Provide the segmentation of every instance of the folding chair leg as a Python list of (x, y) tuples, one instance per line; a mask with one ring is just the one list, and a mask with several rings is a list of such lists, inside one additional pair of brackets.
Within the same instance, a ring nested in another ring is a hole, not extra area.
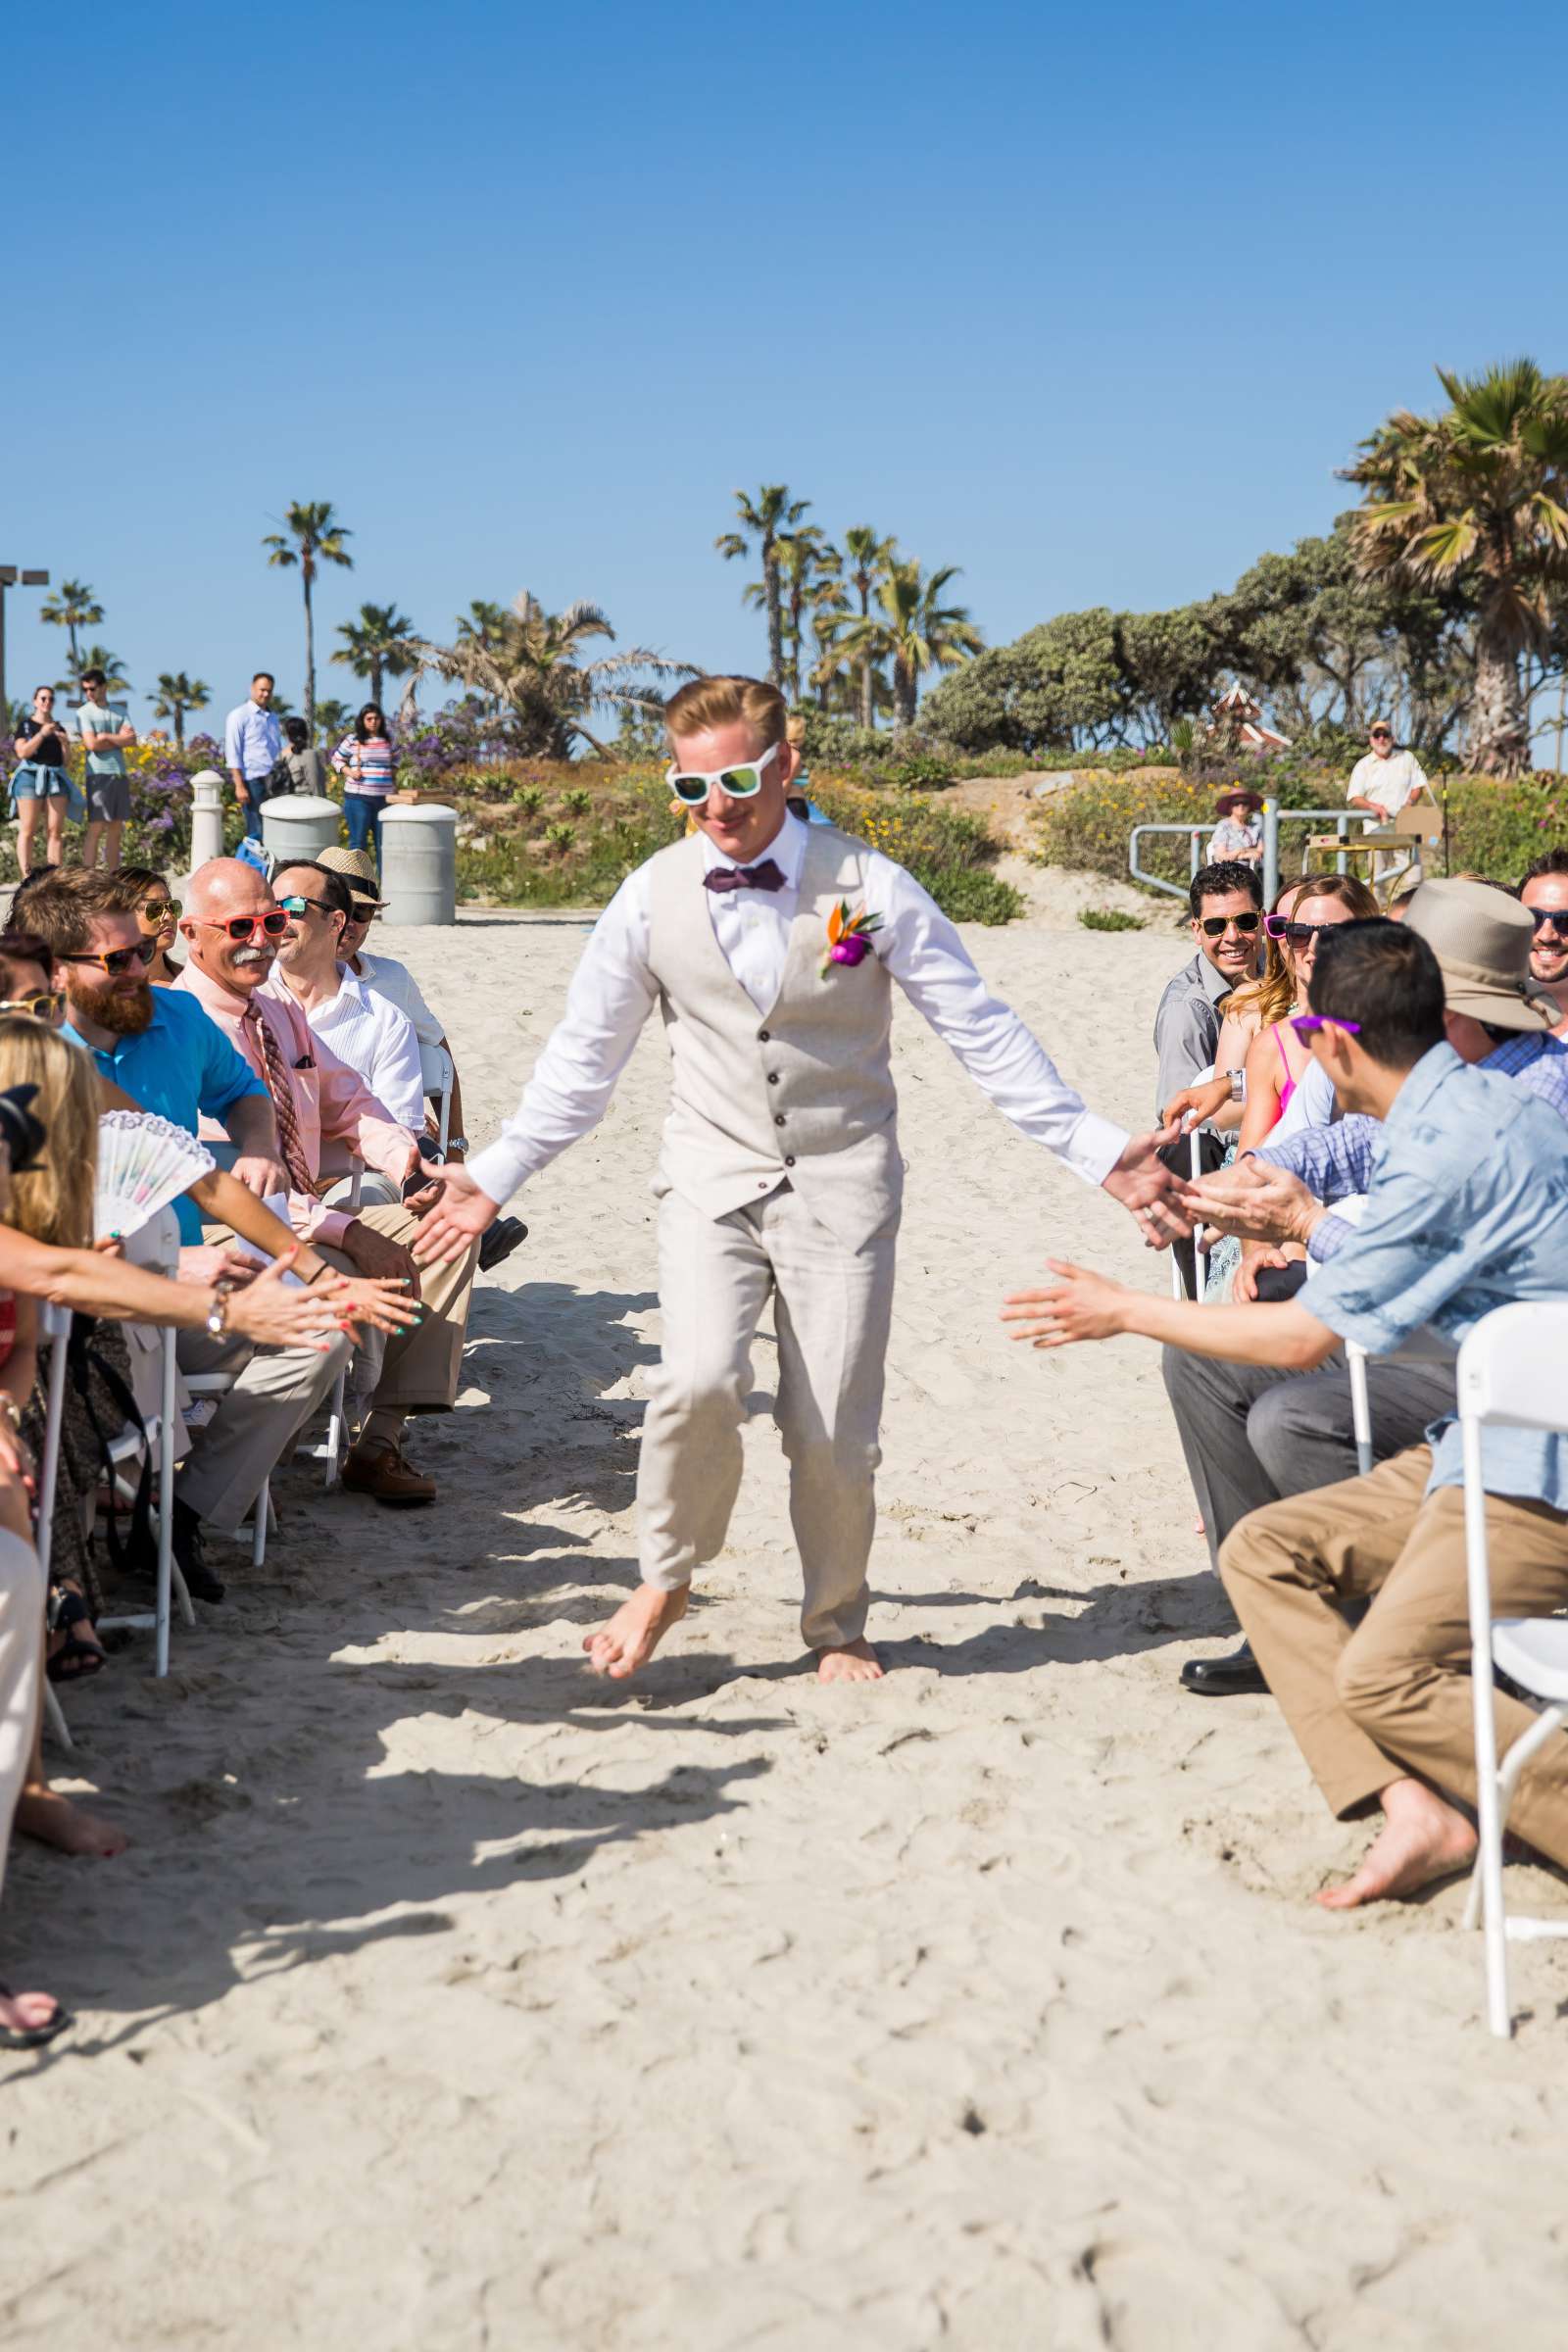
[(272, 1515), (270, 1502), (270, 1478), (264, 1484), (257, 1496), (253, 1508), (253, 1520), (252, 1568), (260, 1569), (265, 1562), (268, 1528)]
[(325, 1486), (329, 1492), (338, 1482), (345, 1428), (346, 1396), (346, 1370), (339, 1372), (333, 1392), (326, 1442), (326, 1469)]
[(45, 1680), (43, 1692), (45, 1720), (52, 1735), (59, 1744), (68, 1751), (74, 1750), (74, 1744), (60, 1701), (52, 1685)]
[(178, 1607), (182, 1621), (188, 1627), (194, 1627), (197, 1621), (186, 1583), (177, 1561), (171, 1559), (171, 1570), (173, 1598)]

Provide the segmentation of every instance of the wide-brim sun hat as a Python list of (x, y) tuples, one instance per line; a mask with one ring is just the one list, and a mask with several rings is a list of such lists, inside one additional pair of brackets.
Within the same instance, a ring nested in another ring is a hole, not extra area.
[(1214, 806), (1214, 813), (1218, 816), (1224, 816), (1239, 808), (1245, 808), (1260, 811), (1263, 805), (1262, 796), (1249, 789), (1238, 788), (1220, 795)]
[(1532, 1033), (1551, 1032), (1562, 1017), (1555, 1000), (1542, 989), (1529, 970), (1533, 927), (1529, 911), (1507, 894), (1484, 882), (1441, 878), (1422, 884), (1405, 906), (1404, 921), (1430, 946), (1443, 973), (1446, 1008), (1497, 1027)]
[(369, 851), (328, 847), (319, 852), (316, 861), (328, 870), (341, 875), (348, 885), (356, 905), (368, 904), (378, 908), (387, 904), (379, 895), (378, 879), (373, 856)]

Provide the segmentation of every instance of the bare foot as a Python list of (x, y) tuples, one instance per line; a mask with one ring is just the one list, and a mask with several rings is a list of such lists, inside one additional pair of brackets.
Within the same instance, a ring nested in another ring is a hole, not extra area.
[(104, 1818), (93, 1814), (47, 1786), (34, 1783), (25, 1787), (18, 1802), (14, 1818), (16, 1830), (69, 1855), (80, 1858), (111, 1859), (124, 1851), (129, 1841), (125, 1833)]
[(649, 1661), (666, 1632), (687, 1613), (689, 1595), (686, 1588), (669, 1592), (643, 1583), (604, 1626), (581, 1642), (594, 1672), (612, 1679), (629, 1679)]
[(1321, 1891), (1314, 1899), (1325, 1909), (1348, 1910), (1378, 1899), (1402, 1897), (1437, 1880), (1469, 1869), (1478, 1843), (1476, 1833), (1466, 1818), (1422, 1782), (1403, 1778), (1381, 1792), (1386, 1825), (1354, 1874), (1342, 1886)]
[(873, 1646), (862, 1638), (847, 1644), (826, 1646), (818, 1651), (817, 1677), (822, 1684), (846, 1682), (871, 1682), (884, 1678), (885, 1671)]
[(11, 2034), (27, 2034), (49, 2027), (59, 2015), (61, 2004), (50, 1994), (33, 1991), (15, 1993), (0, 1990), (0, 2028)]

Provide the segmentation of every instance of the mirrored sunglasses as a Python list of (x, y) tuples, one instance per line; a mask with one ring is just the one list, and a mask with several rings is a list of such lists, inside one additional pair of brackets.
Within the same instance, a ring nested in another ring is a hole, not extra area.
[(60, 954), (57, 959), (64, 962), (95, 965), (112, 977), (123, 975), (134, 967), (147, 968), (157, 952), (156, 941), (144, 938), (133, 946), (108, 952)]
[(150, 898), (139, 903), (136, 911), (141, 918), (161, 925), (180, 914), (181, 901), (172, 898)]
[(743, 763), (718, 771), (683, 771), (671, 766), (667, 772), (669, 788), (686, 806), (697, 807), (706, 802), (713, 785), (717, 784), (729, 798), (748, 799), (760, 792), (765, 770), (783, 748), (775, 743), (755, 761)]
[(1202, 917), (1200, 927), (1205, 937), (1212, 939), (1218, 938), (1228, 929), (1232, 928), (1249, 935), (1256, 934), (1261, 918), (1258, 910), (1250, 910), (1231, 916)]

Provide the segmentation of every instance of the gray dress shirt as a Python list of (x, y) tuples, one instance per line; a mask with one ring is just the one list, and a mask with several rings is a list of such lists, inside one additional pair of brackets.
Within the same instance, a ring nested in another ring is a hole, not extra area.
[(1175, 1094), (1192, 1085), (1200, 1073), (1213, 1064), (1221, 1024), (1218, 1004), (1240, 984), (1217, 969), (1207, 956), (1200, 953), (1172, 978), (1161, 996), (1154, 1021), (1154, 1043), (1158, 1059), (1156, 1116)]

